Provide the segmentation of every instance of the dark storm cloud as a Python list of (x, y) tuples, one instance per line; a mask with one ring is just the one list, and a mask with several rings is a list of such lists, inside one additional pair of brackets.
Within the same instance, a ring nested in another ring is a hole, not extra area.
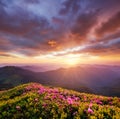
[(15, 14), (14, 12), (13, 15), (12, 15), (8, 13), (6, 12), (8, 11), (3, 10), (7, 7), (3, 7), (5, 8), (1, 10), (0, 13), (0, 30), (1, 32), (5, 32), (17, 35), (24, 35), (32, 31), (33, 29), (34, 31), (34, 28), (39, 30), (41, 29), (43, 30), (48, 27), (48, 25), (47, 20), (43, 17), (32, 16), (30, 13), (31, 12), (28, 12), (20, 8), (15, 8), (16, 12), (15, 10)]
[[(96, 28), (94, 35), (99, 36), (94, 41), (93, 47), (92, 46), (86, 50), (92, 52), (97, 51), (98, 53), (106, 49), (104, 45), (97, 45), (101, 42), (105, 43), (109, 41), (115, 40), (115, 39), (120, 37), (119, 33), (120, 21), (120, 8), (119, 9), (120, 4), (120, 0), (90, 0), (92, 1), (84, 0), (54, 0), (50, 1), (48, 0), (44, 1), (40, 0), (19, 0), (21, 1), (13, 0), (0, 0), (0, 51), (5, 53), (9, 52), (13, 52), (15, 51), (22, 54), (30, 56), (37, 55), (68, 48), (75, 46), (80, 46), (81, 42), (85, 45), (90, 42), (89, 34), (90, 34), (92, 29)], [(102, 22), (101, 27), (97, 26), (102, 18), (107, 20), (106, 22)], [(116, 51), (109, 48), (107, 48), (113, 52)], [(118, 47), (115, 43), (114, 49)], [(107, 36), (103, 35), (107, 34)], [(98, 48), (98, 50), (94, 50)]]
[(94, 11), (92, 11), (85, 13), (79, 15), (76, 20), (74, 25), (73, 26), (71, 30), (73, 32), (71, 33), (78, 36), (79, 39), (79, 37), (83, 39), (84, 37), (84, 41), (86, 36), (90, 31), (92, 27), (93, 29), (94, 24), (95, 26), (97, 22), (97, 18), (98, 10)]
[(52, 20), (53, 23), (61, 25), (64, 24), (64, 20), (63, 20), (59, 18), (53, 17)]
[(82, 0), (67, 0), (63, 2), (62, 7), (62, 8), (59, 13), (61, 14), (59, 15), (65, 15), (69, 13), (69, 12), (76, 13), (78, 12), (81, 6), (80, 5), (80, 1)]
[(96, 33), (97, 35), (102, 37), (104, 35), (108, 33), (112, 33), (119, 29), (120, 29), (120, 10), (118, 13), (113, 16), (109, 19), (107, 19), (109, 20), (101, 24), (101, 27), (96, 30)]
[(23, 0), (27, 3), (31, 3), (32, 4), (36, 3), (40, 3), (40, 0)]
[[(37, 50), (43, 49), (44, 52), (44, 50), (46, 51), (50, 49), (50, 48), (51, 47), (47, 48), (47, 41), (44, 41), (50, 39), (49, 32), (52, 33), (53, 29), (49, 24), (48, 20), (45, 17), (41, 16), (38, 17), (38, 16), (32, 14), (28, 11), (20, 8), (14, 7), (15, 11), (12, 14), (8, 12), (10, 11), (4, 10), (8, 8), (8, 6), (2, 6), (1, 10), (0, 11), (0, 18), (1, 16), (0, 23), (0, 33), (1, 31), (0, 37), (1, 45), (0, 50), (9, 51), (13, 51), (15, 50), (21, 53), (23, 53), (23, 49), (24, 50), (24, 54), (28, 55), (33, 53), (35, 55), (37, 54)], [(6, 43), (2, 41), (10, 42), (8, 43)], [(3, 38), (4, 36), (4, 40)]]

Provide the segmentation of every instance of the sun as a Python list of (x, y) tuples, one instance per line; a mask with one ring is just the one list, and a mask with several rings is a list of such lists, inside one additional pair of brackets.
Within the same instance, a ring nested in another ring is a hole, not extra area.
[(79, 64), (80, 60), (80, 56), (72, 54), (68, 54), (68, 55), (63, 56), (61, 60), (66, 66), (77, 66), (75, 65)]
[(71, 58), (70, 59), (66, 59), (65, 62), (67, 65), (71, 66), (75, 66), (79, 63), (78, 60), (79, 59)]

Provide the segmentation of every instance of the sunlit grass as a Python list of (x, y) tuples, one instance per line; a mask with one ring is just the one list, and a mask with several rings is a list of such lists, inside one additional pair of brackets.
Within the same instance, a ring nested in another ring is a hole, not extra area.
[(71, 90), (61, 89), (63, 88), (46, 87), (39, 84), (33, 83), (29, 83), (31, 84), (25, 84), (14, 88), (10, 90), (6, 91), (0, 93), (0, 119), (51, 119), (114, 119), (119, 119), (120, 115), (120, 99), (116, 97), (107, 97), (89, 94), (83, 93), (79, 93)]

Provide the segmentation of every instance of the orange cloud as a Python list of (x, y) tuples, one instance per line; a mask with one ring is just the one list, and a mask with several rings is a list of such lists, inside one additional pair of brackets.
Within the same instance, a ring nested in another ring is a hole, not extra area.
[(57, 42), (53, 40), (49, 40), (48, 42), (48, 46), (49, 44), (52, 48), (53, 47), (57, 46)]

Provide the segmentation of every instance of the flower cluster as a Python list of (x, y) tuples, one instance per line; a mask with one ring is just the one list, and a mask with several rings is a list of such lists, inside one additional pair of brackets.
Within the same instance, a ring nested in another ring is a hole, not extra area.
[(103, 118), (109, 119), (116, 118), (114, 119), (119, 119), (120, 115), (120, 98), (114, 97), (107, 97), (94, 95), (90, 94), (80, 93), (73, 91), (60, 88), (48, 87), (35, 83), (30, 83), (32, 84), (27, 84), (20, 86), (8, 91), (0, 93), (0, 118), (18, 118), (16, 119), (23, 118), (39, 118), (44, 119), (51, 118), (60, 119), (58, 118), (64, 119), (71, 118), (78, 118), (76, 119), (86, 118), (105, 119)]

